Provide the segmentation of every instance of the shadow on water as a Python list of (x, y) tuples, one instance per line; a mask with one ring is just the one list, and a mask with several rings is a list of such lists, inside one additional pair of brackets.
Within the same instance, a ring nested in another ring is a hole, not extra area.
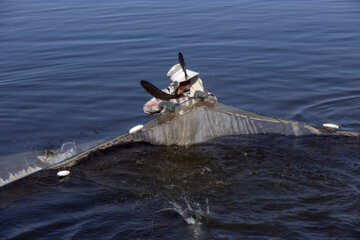
[[(167, 238), (177, 238), (181, 236), (188, 238), (230, 238), (244, 236), (271, 237), (326, 238), (338, 236), (355, 238), (360, 236), (360, 220), (358, 212), (353, 210), (360, 208), (359, 199), (360, 193), (359, 138), (343, 137), (289, 137), (269, 135), (256, 135), (219, 138), (206, 143), (187, 147), (169, 146), (157, 146), (144, 143), (135, 143), (117, 146), (93, 154), (71, 169), (70, 177), (60, 180), (56, 179), (54, 171), (46, 171), (18, 182), (6, 188), (2, 193), (11, 203), (1, 203), (2, 214), (13, 222), (21, 223), (20, 212), (26, 213), (27, 218), (34, 218), (34, 224), (10, 236), (24, 238), (30, 234), (41, 235), (51, 226), (70, 237), (79, 238), (99, 236), (103, 233), (111, 237), (144, 238), (150, 237)], [(40, 219), (35, 214), (40, 209)], [(69, 224), (75, 220), (75, 226)], [(13, 207), (6, 209), (7, 205)]]

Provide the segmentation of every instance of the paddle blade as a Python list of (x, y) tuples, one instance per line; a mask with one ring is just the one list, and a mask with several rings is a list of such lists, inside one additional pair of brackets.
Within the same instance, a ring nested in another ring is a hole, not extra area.
[(180, 66), (181, 66), (183, 71), (185, 75), (185, 79), (187, 79), (188, 75), (187, 77), (186, 67), (183, 56), (181, 52), (179, 52), (178, 55)]
[(171, 95), (166, 93), (159, 89), (155, 86), (149, 82), (142, 80), (140, 83), (143, 88), (154, 97), (161, 100), (168, 100), (166, 101), (176, 98), (180, 97), (177, 95)]

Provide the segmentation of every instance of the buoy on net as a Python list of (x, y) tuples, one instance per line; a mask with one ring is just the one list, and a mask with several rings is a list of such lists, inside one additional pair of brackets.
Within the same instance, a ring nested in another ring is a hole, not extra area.
[(324, 123), (323, 126), (323, 128), (335, 130), (339, 129), (339, 126), (331, 123)]
[(136, 132), (142, 129), (143, 127), (143, 125), (138, 125), (134, 127), (129, 130), (130, 135), (131, 134)]
[(62, 170), (58, 172), (57, 175), (59, 177), (64, 177), (69, 175), (70, 173), (70, 171), (66, 170)]

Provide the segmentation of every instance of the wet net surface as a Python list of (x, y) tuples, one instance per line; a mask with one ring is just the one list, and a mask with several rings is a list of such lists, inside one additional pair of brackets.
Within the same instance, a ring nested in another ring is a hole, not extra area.
[(133, 135), (133, 139), (163, 145), (189, 145), (203, 142), (217, 137), (233, 135), (268, 134), (276, 134), (290, 136), (315, 135), (343, 135), (360, 136), (356, 133), (340, 131), (331, 131), (320, 128), (313, 127), (303, 123), (288, 121), (261, 115), (229, 106), (207, 99), (206, 100), (197, 102), (194, 100), (186, 105), (179, 106), (174, 113), (167, 113), (156, 118), (145, 125), (143, 130)]
[(188, 146), (205, 142), (222, 136), (241, 135), (253, 135), (274, 134), (288, 136), (323, 135), (346, 136), (359, 137), (359, 133), (342, 131), (328, 130), (322, 128), (318, 128), (302, 123), (283, 120), (265, 116), (225, 105), (209, 99), (201, 100), (191, 100), (177, 107), (174, 112), (167, 112), (156, 117), (144, 125), (142, 129), (134, 133), (127, 133), (106, 141), (102, 140), (77, 146), (66, 143), (59, 149), (47, 151), (38, 151), (16, 155), (1, 159), (2, 168), (0, 174), (0, 184), (4, 185), (45, 168), (49, 167), (53, 168), (68, 167), (72, 166), (85, 157), (94, 152), (121, 144), (125, 144), (131, 142), (146, 142), (157, 145), (168, 145)]
[(222, 104), (208, 99), (201, 101), (192, 100), (177, 107), (174, 112), (167, 112), (156, 117), (144, 125), (142, 129), (132, 134), (127, 133), (108, 141), (74, 157), (60, 163), (53, 167), (65, 166), (86, 157), (90, 153), (116, 145), (131, 142), (146, 142), (157, 145), (168, 145), (189, 146), (195, 144), (202, 143), (212, 139), (224, 136), (239, 135), (251, 135), (274, 134), (288, 136), (323, 135), (328, 136), (332, 135), (337, 136), (349, 136), (358, 138), (360, 134), (355, 132), (341, 131), (314, 127), (304, 123), (288, 121), (265, 116)]

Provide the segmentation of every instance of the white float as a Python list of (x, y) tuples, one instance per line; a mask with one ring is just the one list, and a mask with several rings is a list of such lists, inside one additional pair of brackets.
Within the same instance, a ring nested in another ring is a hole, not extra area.
[(334, 129), (335, 130), (339, 129), (339, 126), (331, 123), (324, 123), (323, 126), (323, 128)]
[(59, 177), (64, 177), (69, 175), (70, 173), (70, 171), (66, 170), (62, 170), (58, 172), (57, 175)]
[(131, 134), (136, 132), (142, 129), (143, 127), (143, 125), (138, 125), (134, 127), (129, 130), (130, 135)]

